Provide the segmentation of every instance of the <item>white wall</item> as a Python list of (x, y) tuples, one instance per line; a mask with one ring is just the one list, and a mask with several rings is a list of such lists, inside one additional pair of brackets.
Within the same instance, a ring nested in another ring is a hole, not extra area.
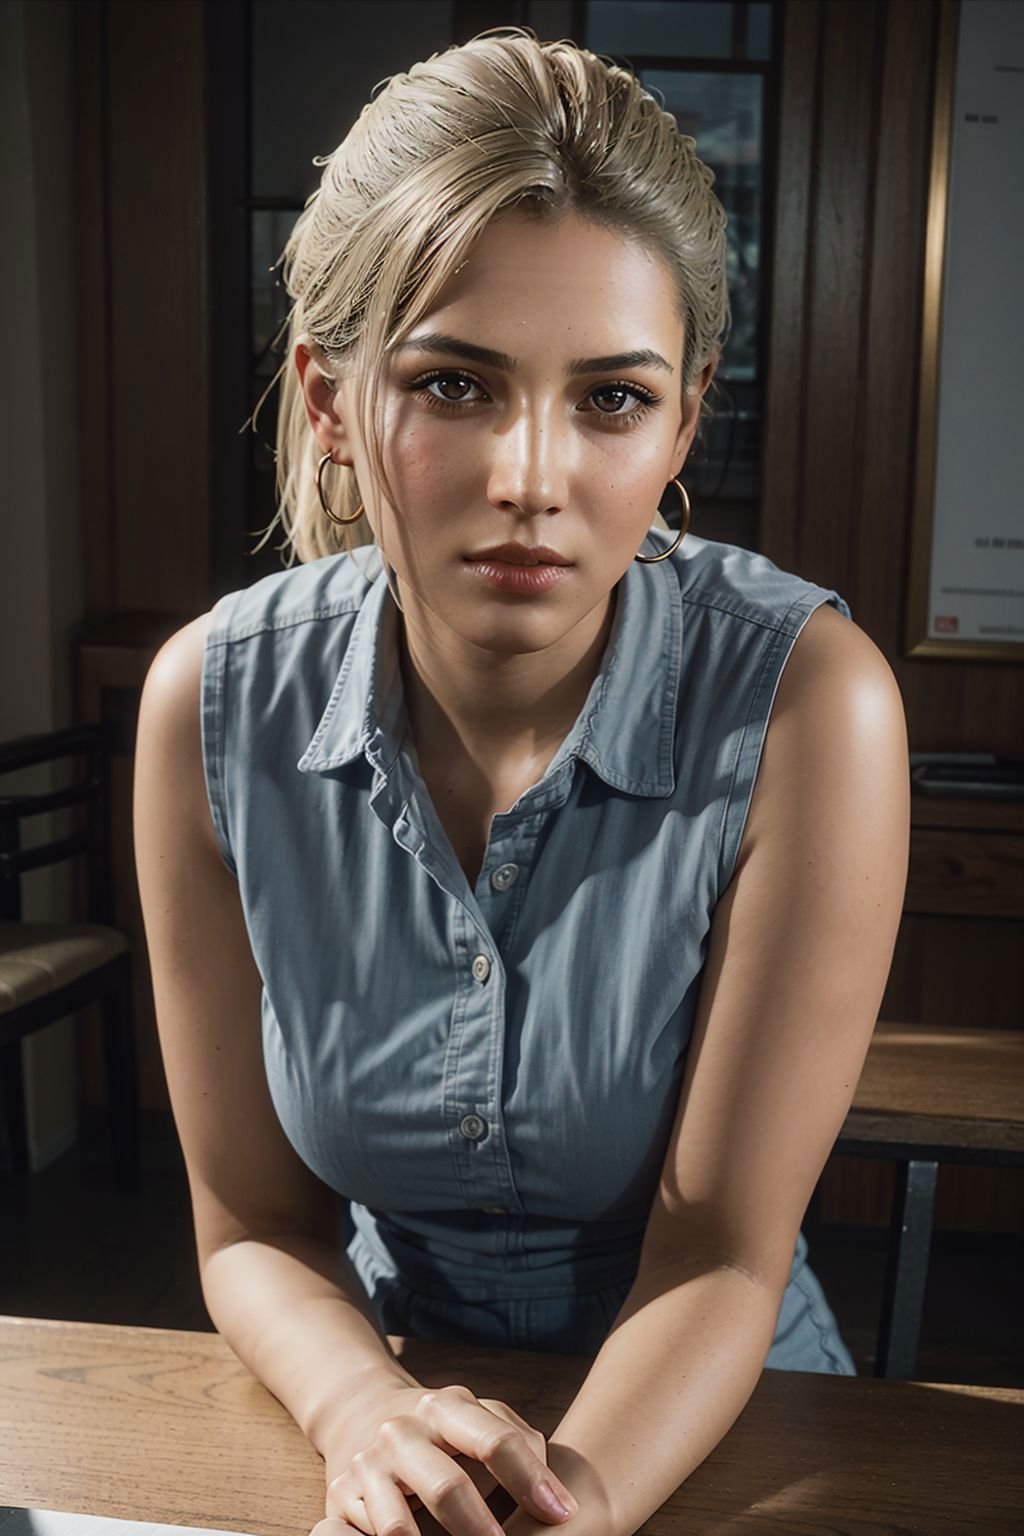
[[(0, 394), (0, 460), (3, 490), (0, 500), (0, 740), (72, 724), (74, 633), (83, 611), (75, 376), (74, 235), (74, 142), (71, 2), (66, 0), (4, 0), (0, 7), (0, 201), (6, 229), (0, 243), (0, 290), (5, 296), (6, 357)], [(43, 1166), (75, 1139), (77, 1114), (77, 1080), (73, 1021), (62, 1021), (23, 1045), (33, 1166)], [(37, 921), (59, 921), (70, 915), (70, 888), (65, 871), (35, 873), (27, 882), (24, 917)]]

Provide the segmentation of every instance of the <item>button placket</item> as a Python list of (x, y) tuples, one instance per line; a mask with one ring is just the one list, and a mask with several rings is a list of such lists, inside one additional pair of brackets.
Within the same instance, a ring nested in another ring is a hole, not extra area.
[[(484, 1204), (507, 1211), (515, 1209), (518, 1198), (508, 1161), (500, 1104), (500, 1061), (504, 1031), (505, 985), (501, 951), (486, 919), (474, 921), (469, 906), (459, 902), (450, 935), (455, 948), (456, 971), (451, 1030), (446, 1051), (444, 1082), (444, 1108), (453, 1171), (468, 1209), (481, 1210)], [(481, 882), (489, 888), (489, 874)]]

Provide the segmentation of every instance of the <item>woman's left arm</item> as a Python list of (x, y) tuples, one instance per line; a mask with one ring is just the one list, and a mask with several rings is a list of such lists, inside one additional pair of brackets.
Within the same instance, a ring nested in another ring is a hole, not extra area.
[[(781, 677), (734, 876), (715, 909), (701, 995), (674, 1127), (632, 1289), (573, 1404), (549, 1442), (549, 1463), (578, 1498), (580, 1512), (559, 1529), (582, 1536), (631, 1536), (720, 1441), (752, 1393), (770, 1347), (803, 1213), (851, 1102), (877, 1017), (892, 957), (905, 887), (909, 833), (908, 753), (902, 704), (891, 670), (866, 634), (825, 606), (807, 620)], [(514, 1536), (551, 1531), (519, 1509), (506, 1522)]]

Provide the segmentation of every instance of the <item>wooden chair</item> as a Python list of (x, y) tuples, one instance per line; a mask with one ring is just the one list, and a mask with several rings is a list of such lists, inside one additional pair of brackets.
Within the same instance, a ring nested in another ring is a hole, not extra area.
[[(22, 738), (0, 745), (0, 776), (69, 758), (74, 760), (73, 782), (67, 787), (45, 792), (0, 795), (0, 1096), (5, 1107), (14, 1172), (28, 1171), (28, 1143), (21, 1061), (21, 1040), (96, 1001), (101, 1006), (105, 1035), (108, 1109), (116, 1186), (124, 1191), (138, 1188), (138, 1104), (129, 941), (113, 924), (110, 801), (110, 742), (106, 726), (90, 725)], [(84, 855), (88, 870), (88, 923), (67, 924), (23, 922), (21, 878), (26, 872)], [(83, 806), (82, 829), (33, 847), (22, 847), (21, 823), (31, 817), (73, 806)]]

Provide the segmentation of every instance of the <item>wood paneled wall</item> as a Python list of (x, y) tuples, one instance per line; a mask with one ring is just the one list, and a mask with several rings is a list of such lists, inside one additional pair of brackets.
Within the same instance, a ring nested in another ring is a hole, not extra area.
[[(203, 0), (77, 1), (73, 8), (75, 58), (78, 396), (86, 622), (79, 654), (76, 709), (80, 720), (106, 719), (116, 725), (118, 746), (114, 769), (114, 871), (118, 919), (132, 941), (142, 1104), (162, 1112), (169, 1105), (158, 1048), (135, 876), (131, 826), (132, 756), (140, 685), (152, 654), (174, 629), (210, 604), (209, 350), (216, 320), (207, 309), (206, 69)], [(84, 1022), (80, 1077), (84, 1104), (104, 1101), (103, 1045), (98, 1011), (90, 1009)]]
[[(786, 5), (780, 101), (773, 292), (759, 547), (779, 564), (840, 591), (893, 668), (905, 701), (911, 750), (984, 750), (1024, 756), (1024, 673), (1018, 664), (904, 657), (903, 649), (913, 498), (925, 232), (939, 5), (909, 0), (793, 0)], [(906, 909), (882, 1012), (888, 1019), (956, 1026), (1022, 1027), (1024, 822), (1021, 806), (915, 801), (911, 870)], [(1010, 1171), (944, 1169), (938, 1211), (940, 1225), (1022, 1228), (1022, 1180)], [(822, 1215), (835, 1219), (881, 1219), (889, 1169), (836, 1159), (825, 1179)]]
[(760, 546), (775, 562), (843, 591), (857, 620), (886, 654), (904, 692), (912, 750), (971, 749), (1018, 755), (1024, 748), (1024, 673), (1019, 664), (903, 657), (915, 448), (926, 203), (930, 156), (931, 114), (939, 6), (914, 0), (797, 0), (787, 5), (781, 82), (774, 293), (771, 306)]
[(206, 82), (202, 0), (134, 0), (129, 4), (82, 0), (75, 4), (80, 263), (78, 348), (83, 451), (82, 476), (87, 614), (95, 616), (135, 611), (193, 616), (208, 607), (210, 525), (207, 364), (212, 322), (206, 304)]

